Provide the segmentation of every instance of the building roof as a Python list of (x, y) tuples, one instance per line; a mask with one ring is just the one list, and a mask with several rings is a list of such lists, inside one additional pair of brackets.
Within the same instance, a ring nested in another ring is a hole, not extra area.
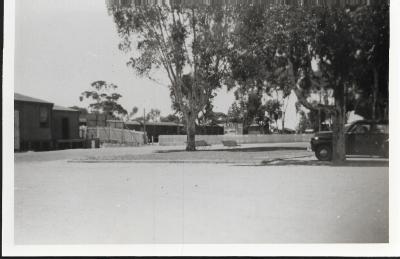
[(132, 125), (141, 125), (141, 123), (137, 121), (126, 121), (125, 124)]
[(32, 102), (36, 103), (40, 103), (53, 104), (53, 103), (43, 100), (31, 97), (17, 93), (14, 93), (14, 101)]
[(179, 124), (174, 122), (146, 122), (146, 125), (150, 125), (163, 126), (183, 126), (183, 124)]
[(125, 122), (121, 120), (117, 120), (113, 119), (115, 120), (106, 120), (106, 122), (119, 123), (123, 123)]
[[(183, 126), (183, 124), (178, 124), (174, 122), (146, 122), (146, 126), (177, 126)], [(143, 125), (143, 122), (135, 121), (128, 121), (124, 123), (130, 125)]]
[(55, 105), (53, 106), (53, 110), (60, 111), (67, 111), (74, 112), (78, 112), (80, 111), (70, 108), (61, 106)]

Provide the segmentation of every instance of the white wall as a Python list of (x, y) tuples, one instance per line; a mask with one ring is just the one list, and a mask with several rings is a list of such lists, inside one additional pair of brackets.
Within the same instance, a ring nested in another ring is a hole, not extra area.
[[(261, 143), (280, 143), (303, 142), (309, 142), (313, 134), (272, 134), (270, 135), (196, 135), (196, 140), (205, 140), (209, 144), (213, 145), (218, 144), (222, 144), (221, 141), (224, 140), (235, 140), (238, 144)], [(164, 146), (168, 146), (185, 145), (186, 139), (187, 139), (186, 135), (159, 135), (159, 145)]]

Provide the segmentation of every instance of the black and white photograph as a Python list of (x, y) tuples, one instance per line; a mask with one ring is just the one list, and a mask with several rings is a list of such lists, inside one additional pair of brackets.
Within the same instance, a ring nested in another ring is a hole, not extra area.
[(163, 255), (162, 251), (170, 255), (307, 255), (314, 245), (313, 255), (397, 255), (399, 238), (398, 173), (395, 169), (398, 145), (399, 84), (400, 80), (398, 37), (391, 34), (400, 24), (394, 19), (393, 4), (399, 12), (399, 2), (385, 0), (16, 0), (5, 2), (5, 41), (3, 69), (3, 184), (3, 244), (8, 255)]

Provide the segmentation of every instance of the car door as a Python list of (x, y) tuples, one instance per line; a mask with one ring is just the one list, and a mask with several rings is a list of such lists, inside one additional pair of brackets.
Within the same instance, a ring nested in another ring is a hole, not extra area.
[(351, 128), (347, 134), (347, 141), (346, 153), (348, 154), (359, 155), (366, 155), (370, 154), (371, 150), (371, 143), (372, 143), (369, 138), (371, 128), (371, 124), (367, 122), (361, 122), (356, 124)]
[(372, 125), (370, 137), (371, 145), (371, 154), (376, 155), (381, 155), (385, 152), (384, 148), (386, 148), (385, 145), (389, 137), (389, 128), (388, 124), (382, 123), (377, 123)]

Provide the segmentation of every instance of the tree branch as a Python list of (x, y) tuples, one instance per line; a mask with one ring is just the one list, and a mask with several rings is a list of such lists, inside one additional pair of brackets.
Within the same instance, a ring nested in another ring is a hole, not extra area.
[(294, 73), (293, 64), (290, 59), (287, 59), (288, 62), (287, 71), (290, 82), (291, 80), (292, 89), (296, 95), (297, 98), (300, 103), (306, 108), (310, 110), (323, 110), (329, 113), (336, 112), (336, 110), (335, 106), (318, 104), (317, 105), (310, 103), (307, 99), (303, 94), (303, 88), (302, 90), (299, 84), (304, 78), (300, 77), (297, 81)]

